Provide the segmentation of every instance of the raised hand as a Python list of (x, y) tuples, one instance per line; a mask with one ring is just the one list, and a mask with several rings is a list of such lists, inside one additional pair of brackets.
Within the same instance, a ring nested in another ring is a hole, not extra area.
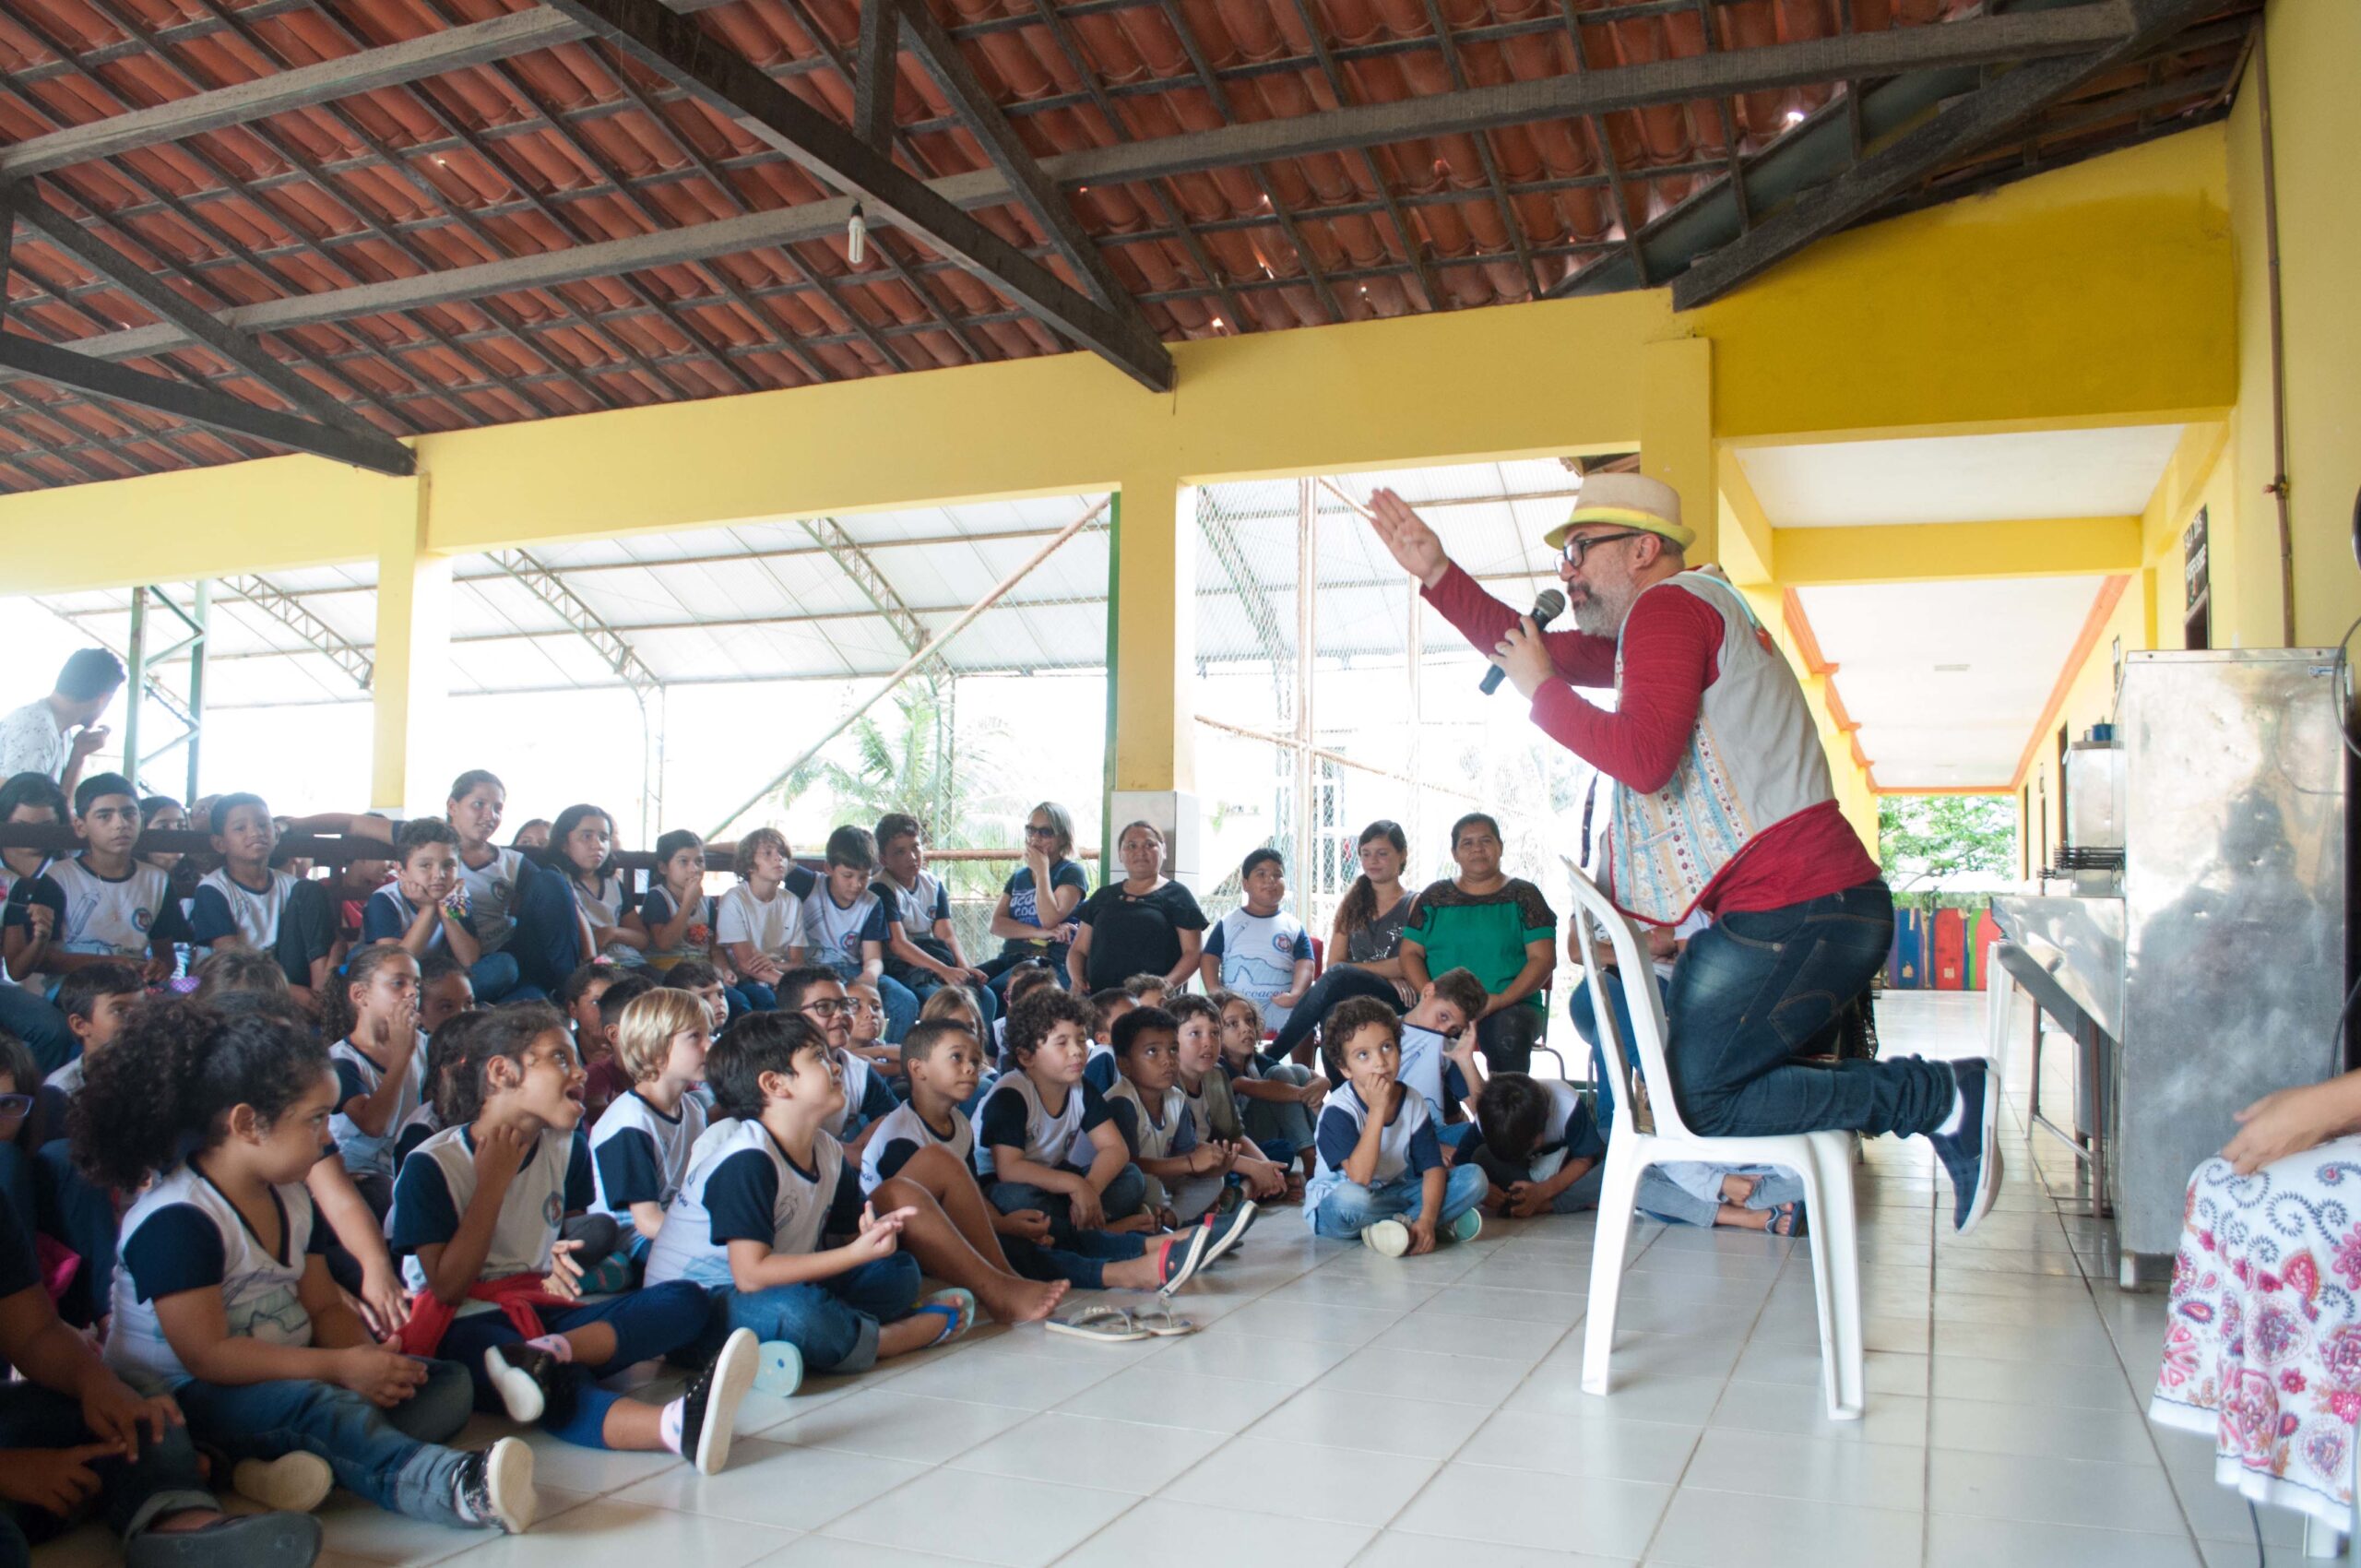
[(1450, 564), (1439, 536), (1394, 491), (1381, 488), (1371, 495), (1370, 527), (1397, 563), (1426, 587), (1431, 588), (1442, 580)]

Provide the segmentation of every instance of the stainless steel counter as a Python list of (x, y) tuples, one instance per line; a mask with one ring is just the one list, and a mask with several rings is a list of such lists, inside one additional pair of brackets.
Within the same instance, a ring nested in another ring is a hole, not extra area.
[(1989, 904), (2001, 929), (2110, 1039), (2120, 1039), (2126, 906), (2121, 896), (2057, 895), (1995, 895)]

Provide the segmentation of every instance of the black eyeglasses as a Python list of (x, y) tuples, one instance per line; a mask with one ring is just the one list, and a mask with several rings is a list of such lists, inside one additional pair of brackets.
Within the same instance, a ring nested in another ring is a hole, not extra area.
[(1650, 530), (1628, 529), (1619, 532), (1584, 537), (1568, 537), (1561, 548), (1561, 555), (1565, 564), (1579, 571), (1588, 551), (1605, 544), (1648, 537)]
[(1032, 825), (1028, 824), (1024, 830), (1026, 837), (1056, 837), (1057, 830), (1052, 826)]
[(0, 1095), (0, 1118), (13, 1116), (21, 1117), (30, 1113), (35, 1102), (34, 1096), (24, 1094)]
[(820, 999), (803, 1003), (800, 1010), (824, 1019), (847, 1016), (853, 1010), (853, 1004), (847, 1000), (836, 999)]

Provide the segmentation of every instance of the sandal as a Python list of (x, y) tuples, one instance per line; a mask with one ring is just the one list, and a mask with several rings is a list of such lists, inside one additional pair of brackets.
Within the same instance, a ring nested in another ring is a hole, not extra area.
[(1167, 1306), (1139, 1308), (1132, 1315), (1133, 1324), (1145, 1336), (1158, 1337), (1180, 1336), (1197, 1332), (1197, 1325), (1192, 1320), (1175, 1317)]
[(1200, 1226), (1192, 1230), (1170, 1236), (1160, 1241), (1157, 1255), (1160, 1290), (1168, 1296), (1192, 1278), (1203, 1265), (1204, 1253), (1212, 1234), (1210, 1227)]
[(1767, 1233), (1777, 1236), (1800, 1238), (1808, 1235), (1808, 1220), (1803, 1206), (1799, 1201), (1773, 1206), (1766, 1228)]
[(944, 1318), (944, 1328), (926, 1348), (937, 1347), (961, 1336), (973, 1325), (977, 1310), (976, 1300), (970, 1291), (954, 1288), (934, 1292), (921, 1299), (915, 1308), (915, 1313), (932, 1313)]
[(1153, 1331), (1140, 1325), (1130, 1310), (1109, 1304), (1097, 1304), (1089, 1307), (1069, 1317), (1046, 1319), (1043, 1325), (1049, 1332), (1109, 1343), (1133, 1342), (1153, 1337)]

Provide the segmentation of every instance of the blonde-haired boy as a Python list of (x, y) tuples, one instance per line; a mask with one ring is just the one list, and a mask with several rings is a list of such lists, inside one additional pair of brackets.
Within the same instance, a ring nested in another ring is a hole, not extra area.
[(705, 1078), (706, 1052), (712, 1039), (710, 1016), (702, 998), (689, 991), (659, 987), (634, 998), (625, 1007), (611, 1034), (616, 1063), (632, 1086), (600, 1115), (590, 1139), (599, 1209), (637, 1230), (634, 1252), (642, 1252), (661, 1229), (668, 1206), (685, 1179), (692, 1152), (707, 1122), (706, 1108), (690, 1091)]

